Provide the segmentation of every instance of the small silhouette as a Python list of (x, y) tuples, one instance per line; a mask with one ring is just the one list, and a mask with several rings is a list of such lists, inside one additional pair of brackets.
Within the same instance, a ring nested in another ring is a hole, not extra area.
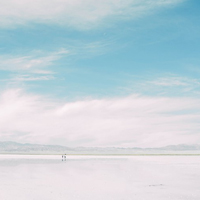
[(63, 155), (62, 156), (62, 161), (66, 161), (66, 154), (65, 154)]

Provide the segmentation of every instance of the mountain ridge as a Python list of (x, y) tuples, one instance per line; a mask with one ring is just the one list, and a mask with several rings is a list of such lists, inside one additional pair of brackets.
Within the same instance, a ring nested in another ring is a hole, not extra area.
[(40, 144), (22, 143), (15, 142), (9, 141), (2, 141), (4, 142), (0, 142), (0, 153), (3, 154), (7, 153), (8, 154), (15, 154), (20, 153), (31, 154), (35, 153), (40, 154), (65, 154), (63, 153), (70, 154), (122, 154), (151, 153), (160, 153), (175, 152), (173, 153), (181, 152), (183, 153), (192, 151), (196, 153), (196, 152), (200, 153), (200, 146), (199, 144), (187, 145), (188, 144), (170, 145), (166, 146), (157, 148), (147, 148), (131, 147), (127, 148), (123, 147), (73, 147), (73, 148), (60, 145), (44, 145)]

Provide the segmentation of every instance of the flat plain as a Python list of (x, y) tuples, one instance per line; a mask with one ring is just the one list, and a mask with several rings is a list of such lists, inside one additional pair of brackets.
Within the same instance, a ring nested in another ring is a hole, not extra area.
[(141, 200), (191, 200), (200, 200), (200, 156), (158, 156), (107, 156), (73, 156), (67, 155), (67, 158), (63, 160), (61, 156), (57, 155), (0, 155), (0, 199), (7, 200), (56, 200), (130, 200), (134, 199)]

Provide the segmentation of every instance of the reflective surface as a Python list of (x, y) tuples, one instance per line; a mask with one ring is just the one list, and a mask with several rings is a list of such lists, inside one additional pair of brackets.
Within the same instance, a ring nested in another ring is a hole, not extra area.
[(147, 200), (145, 199), (160, 200), (171, 199), (176, 200), (181, 199), (200, 200), (200, 156), (96, 156), (67, 156), (66, 160), (62, 160), (62, 156), (20, 156), (0, 155), (0, 199), (5, 200), (64, 200), (134, 200)]

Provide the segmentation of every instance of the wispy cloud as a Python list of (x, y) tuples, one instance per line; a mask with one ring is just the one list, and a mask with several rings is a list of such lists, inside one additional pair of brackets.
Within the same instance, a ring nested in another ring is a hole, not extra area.
[(192, 78), (176, 76), (167, 76), (169, 77), (164, 77), (158, 78), (158, 79), (153, 81), (149, 81), (149, 84), (153, 84), (154, 85), (170, 87), (171, 86), (189, 86), (193, 85), (200, 86), (200, 80)]
[(34, 23), (38, 23), (66, 25), (78, 29), (88, 29), (101, 26), (116, 18), (117, 20), (122, 19), (134, 19), (140, 17), (160, 8), (168, 6), (175, 5), (178, 3), (183, 2), (183, 0), (156, 0), (158, 1), (150, 0), (103, 0), (99, 1), (93, 0), (50, 0), (52, 1), (44, 0), (37, 0), (33, 1), (29, 0), (9, 0), (5, 1), (0, 1), (0, 14), (1, 12), (0, 25), (2, 27), (10, 27), (12, 28), (19, 25), (25, 25), (32, 22)]
[(25, 56), (21, 56), (5, 55), (0, 56), (0, 68), (1, 70), (12, 71), (17, 71), (33, 73), (42, 74), (50, 74), (53, 72), (43, 69), (45, 68), (52, 65), (55, 61), (60, 59), (63, 56), (69, 53), (70, 52), (64, 49), (63, 49), (56, 52), (50, 53), (46, 53), (46, 54), (43, 52), (32, 53), (32, 55)]
[(46, 51), (36, 50), (29, 52), (24, 52), (21, 54), (16, 54), (18, 53), (12, 54), (4, 54), (0, 55), (0, 70), (13, 71), (29, 72), (39, 74), (52, 74), (53, 72), (49, 70), (48, 71), (48, 67), (54, 65), (56, 61), (61, 60), (59, 59), (65, 58), (69, 63), (71, 59), (76, 59), (74, 60), (91, 57), (98, 55), (101, 55), (106, 53), (111, 50), (111, 45), (113, 48), (115, 41), (108, 39), (109, 40), (104, 40), (89, 42), (85, 42), (78, 39), (76, 40), (69, 40), (67, 44), (63, 45), (68, 47), (64, 48), (59, 48), (59, 50), (51, 52), (52, 51)]
[(14, 78), (9, 80), (10, 81), (41, 81), (41, 80), (45, 81), (54, 79), (54, 76), (50, 75), (52, 76), (48, 75), (44, 76), (37, 76), (25, 75), (21, 75)]
[(161, 75), (158, 77), (149, 77), (145, 77), (145, 79), (132, 81), (128, 81), (127, 86), (128, 87), (123, 87), (120, 89), (131, 93), (136, 92), (142, 94), (142, 93), (151, 94), (155, 95), (155, 93), (158, 95), (165, 95), (169, 96), (173, 95), (182, 95), (186, 94), (190, 96), (193, 95), (197, 94), (199, 95), (198, 91), (198, 87), (200, 90), (200, 79), (188, 77), (186, 76), (180, 76), (173, 74), (163, 74), (165, 75)]
[(192, 143), (200, 143), (200, 128), (199, 124), (200, 118), (200, 99), (196, 98), (174, 98), (150, 97), (133, 95), (128, 97), (108, 99), (91, 99), (65, 103), (57, 100), (53, 101), (41, 96), (27, 94), (20, 90), (8, 90), (1, 93), (0, 98), (0, 140), (13, 140), (23, 142), (30, 142), (58, 144), (62, 144), (70, 146), (114, 146), (131, 147), (136, 146), (145, 147), (162, 146), (171, 144)]
[(163, 78), (158, 78), (158, 79), (153, 81), (149, 81), (150, 84), (161, 86), (184, 86), (188, 85), (188, 80), (186, 79), (184, 79), (180, 77), (165, 77)]

